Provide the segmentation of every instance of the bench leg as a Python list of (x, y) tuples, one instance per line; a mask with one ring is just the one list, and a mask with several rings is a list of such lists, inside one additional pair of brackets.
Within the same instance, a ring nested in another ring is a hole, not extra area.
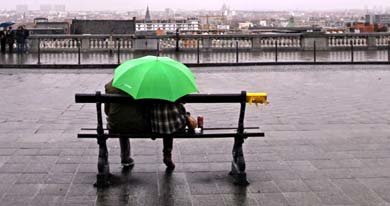
[(97, 180), (95, 184), (93, 185), (96, 187), (101, 188), (109, 186), (110, 182), (109, 180), (110, 174), (109, 164), (108, 159), (108, 151), (107, 147), (106, 140), (99, 140), (99, 149), (98, 166), (97, 164), (98, 169)]
[(234, 183), (238, 185), (243, 185), (245, 186), (249, 184), (246, 177), (245, 166), (246, 168), (245, 162), (242, 145), (243, 145), (243, 138), (235, 137), (235, 140), (232, 153), (233, 157), (232, 165), (231, 166), (231, 170), (229, 174), (234, 178)]

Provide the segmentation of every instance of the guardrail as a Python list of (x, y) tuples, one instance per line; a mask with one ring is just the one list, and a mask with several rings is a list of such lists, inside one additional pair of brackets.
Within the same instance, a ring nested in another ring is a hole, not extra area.
[[(78, 64), (82, 64), (82, 59), (90, 54), (94, 56), (98, 55), (102, 58), (115, 55), (116, 60), (107, 62), (109, 64), (120, 64), (122, 60), (138, 57), (138, 52), (160, 56), (161, 52), (166, 56), (170, 56), (174, 58), (181, 56), (178, 60), (187, 63), (195, 64), (208, 63), (245, 63), (247, 56), (255, 52), (260, 52), (259, 58), (250, 63), (275, 62), (279, 62), (283, 59), (294, 62), (300, 62), (293, 57), (304, 53), (304, 63), (311, 62), (317, 63), (319, 58), (319, 53), (329, 52), (330, 59), (336, 59), (341, 62), (351, 62), (362, 61), (365, 55), (360, 51), (381, 51), (386, 50), (384, 54), (380, 53), (381, 58), (375, 60), (386, 62), (390, 62), (390, 33), (380, 33), (342, 34), (307, 33), (270, 34), (210, 35), (172, 35), (150, 36), (124, 35), (31, 35), (28, 41), (30, 55), (36, 58), (36, 64), (42, 64), (41, 58), (50, 58), (57, 53), (72, 55), (65, 57)], [(213, 61), (204, 60), (214, 58), (215, 54), (219, 60)], [(323, 61), (324, 57), (319, 60)], [(59, 64), (55, 62), (51, 64)], [(343, 53), (336, 53), (339, 51)]]

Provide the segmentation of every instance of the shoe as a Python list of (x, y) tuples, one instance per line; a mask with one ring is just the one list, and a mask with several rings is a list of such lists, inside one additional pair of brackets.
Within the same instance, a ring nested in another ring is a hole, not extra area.
[(134, 166), (134, 161), (130, 156), (129, 158), (121, 161), (121, 165), (124, 167), (130, 167)]
[(171, 155), (164, 155), (163, 161), (166, 166), (167, 166), (166, 170), (169, 172), (174, 170), (175, 169), (175, 165), (172, 160)]

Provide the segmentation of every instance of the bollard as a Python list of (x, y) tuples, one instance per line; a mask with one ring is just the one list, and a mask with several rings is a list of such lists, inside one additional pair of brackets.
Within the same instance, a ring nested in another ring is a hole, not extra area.
[(38, 38), (38, 62), (37, 63), (38, 65), (41, 64), (40, 55), (40, 38)]
[(276, 40), (275, 45), (275, 62), (278, 62), (278, 43)]
[(314, 63), (316, 63), (316, 41), (314, 41), (313, 44), (313, 51)]
[(388, 62), (390, 62), (390, 41), (388, 41), (388, 52), (387, 50), (388, 56)]
[(200, 52), (199, 39), (197, 39), (197, 64), (200, 64)]
[(353, 64), (354, 60), (354, 53), (353, 40), (350, 41), (351, 49), (351, 61)]
[(80, 66), (81, 62), (81, 47), (79, 39), (77, 39), (78, 54), (78, 63)]
[(117, 55), (117, 60), (119, 66), (120, 63), (120, 47), (121, 45), (119, 39), (117, 39), (118, 48)]
[(160, 55), (160, 39), (157, 39), (157, 57), (161, 56)]
[(179, 29), (176, 29), (176, 35), (175, 33), (176, 41), (176, 46), (175, 51), (178, 52), (179, 52), (179, 44), (180, 36), (179, 38), (180, 33)]
[(238, 45), (238, 41), (236, 41), (236, 63), (240, 62), (239, 61), (239, 56)]

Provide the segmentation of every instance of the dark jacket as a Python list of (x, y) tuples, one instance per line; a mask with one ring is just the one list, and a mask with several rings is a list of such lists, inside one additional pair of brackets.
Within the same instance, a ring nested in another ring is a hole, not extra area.
[[(145, 132), (150, 131), (149, 114), (148, 104), (141, 101), (133, 101), (135, 102), (125, 104), (113, 103), (105, 104), (105, 112), (107, 116), (107, 127), (114, 133), (124, 133)], [(112, 85), (112, 81), (111, 81), (105, 85), (105, 92), (108, 94), (122, 94), (129, 95), (122, 91), (113, 87)]]
[(13, 44), (15, 41), (15, 31), (13, 30), (8, 30), (6, 34), (6, 40), (8, 44)]

